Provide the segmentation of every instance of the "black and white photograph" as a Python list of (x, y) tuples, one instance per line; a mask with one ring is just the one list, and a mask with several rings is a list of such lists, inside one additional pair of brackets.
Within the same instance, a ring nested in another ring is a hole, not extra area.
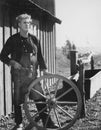
[(101, 130), (101, 59), (101, 0), (0, 0), (0, 130)]

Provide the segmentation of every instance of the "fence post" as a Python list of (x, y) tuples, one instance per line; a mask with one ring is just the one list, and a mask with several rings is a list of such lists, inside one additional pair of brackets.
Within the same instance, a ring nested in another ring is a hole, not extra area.
[(90, 61), (91, 65), (91, 70), (94, 70), (94, 59), (92, 55), (91, 57), (91, 63)]
[(76, 60), (76, 53), (77, 51), (73, 49), (71, 50), (70, 51), (70, 74), (73, 75), (77, 73), (77, 69)]
[(85, 116), (85, 96), (84, 81), (84, 64), (82, 62), (78, 61), (78, 67), (77, 65), (77, 61), (75, 60), (77, 60), (76, 56), (77, 50), (76, 52), (76, 48), (74, 45), (70, 48), (69, 52), (70, 50), (70, 67), (71, 71), (70, 69), (71, 73), (70, 71), (71, 75), (75, 75), (77, 72), (78, 70), (79, 72), (79, 78), (77, 82), (76, 83), (77, 86), (81, 94), (82, 102), (82, 107), (80, 115), (80, 118), (84, 118)]
[(84, 118), (85, 116), (85, 94), (84, 81), (84, 67), (83, 63), (80, 63), (79, 66), (79, 78), (77, 82), (78, 89), (80, 90), (82, 101), (82, 107), (80, 115), (80, 118)]

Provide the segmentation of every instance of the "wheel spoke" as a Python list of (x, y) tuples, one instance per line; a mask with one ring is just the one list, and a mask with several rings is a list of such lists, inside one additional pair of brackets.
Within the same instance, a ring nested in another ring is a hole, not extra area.
[(48, 93), (50, 98), (51, 98), (51, 96), (49, 88), (47, 85), (46, 81), (44, 79), (44, 84), (46, 87), (46, 89)]
[(46, 111), (47, 107), (44, 107), (43, 109), (39, 111), (39, 114), (43, 112), (44, 112), (45, 109)]
[(42, 93), (37, 90), (33, 88), (31, 90), (35, 92), (45, 98), (46, 98), (46, 96), (42, 94)]
[(46, 104), (46, 102), (40, 101), (34, 101), (35, 104)]
[(39, 115), (39, 113), (37, 112), (34, 114), (35, 115), (31, 117), (34, 119), (38, 116), (36, 115)]
[(46, 117), (45, 127), (46, 127), (48, 122), (51, 110), (52, 109), (49, 109), (47, 119)]
[(58, 81), (56, 83), (56, 88), (55, 92), (54, 97), (56, 97), (56, 94), (58, 90), (58, 87), (60, 79), (58, 79)]
[(73, 88), (71, 88), (69, 89), (58, 97), (55, 99), (58, 100), (65, 95), (73, 90)]
[(56, 106), (67, 115), (72, 119), (73, 119), (73, 116), (68, 113), (68, 112), (58, 105)]
[(61, 126), (58, 115), (55, 109), (54, 107), (54, 112), (59, 126), (61, 129)]
[(77, 105), (77, 102), (65, 101), (57, 101), (57, 104), (61, 104), (62, 106), (62, 104), (67, 105)]
[(44, 108), (36, 113), (35, 114), (35, 115), (31, 117), (34, 118), (41, 113), (45, 111), (47, 107), (44, 107)]

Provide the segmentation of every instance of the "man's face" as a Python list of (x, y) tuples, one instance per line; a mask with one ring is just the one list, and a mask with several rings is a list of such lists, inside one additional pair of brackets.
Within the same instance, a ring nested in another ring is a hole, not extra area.
[(27, 32), (28, 32), (31, 27), (31, 20), (29, 19), (22, 19), (20, 23), (19, 21), (19, 24), (18, 24), (21, 30)]

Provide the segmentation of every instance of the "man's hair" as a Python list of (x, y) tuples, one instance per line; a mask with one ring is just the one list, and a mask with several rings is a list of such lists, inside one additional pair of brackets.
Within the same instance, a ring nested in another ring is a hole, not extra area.
[(22, 19), (30, 19), (31, 23), (32, 21), (31, 15), (24, 13), (26, 14), (22, 14), (16, 17), (16, 20), (18, 23), (21, 22)]

